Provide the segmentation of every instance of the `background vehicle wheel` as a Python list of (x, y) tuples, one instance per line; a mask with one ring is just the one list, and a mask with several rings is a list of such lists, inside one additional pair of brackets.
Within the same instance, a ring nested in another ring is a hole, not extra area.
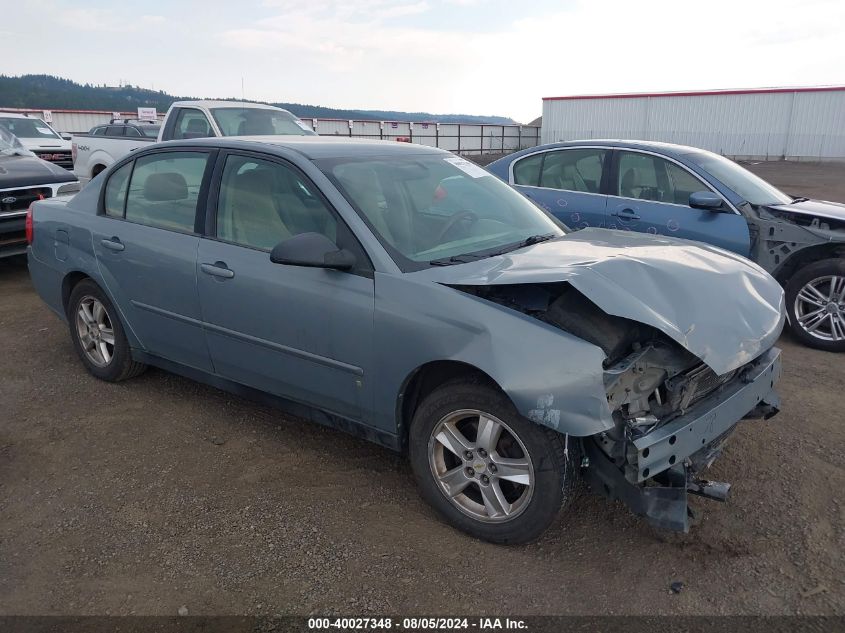
[(75, 348), (87, 370), (96, 377), (107, 381), (116, 382), (136, 376), (145, 370), (147, 366), (132, 359), (130, 349), (116, 311), (106, 296), (94, 282), (86, 279), (78, 283), (73, 289), (68, 304), (68, 318), (71, 336)]
[(410, 457), (414, 474), (423, 496), (450, 524), (475, 537), (501, 544), (525, 543), (539, 537), (573, 496), (580, 466), (580, 444), (571, 437), (568, 443), (568, 458), (565, 454), (565, 436), (524, 419), (504, 394), (489, 385), (464, 380), (446, 383), (426, 397), (415, 412), (410, 429)]
[(806, 345), (819, 349), (835, 352), (845, 352), (845, 260), (836, 258), (824, 260), (813, 263), (798, 270), (789, 281), (786, 287), (786, 301), (792, 331)]

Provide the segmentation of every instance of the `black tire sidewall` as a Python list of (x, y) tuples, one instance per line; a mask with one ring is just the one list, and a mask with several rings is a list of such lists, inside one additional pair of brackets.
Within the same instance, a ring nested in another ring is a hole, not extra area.
[(829, 275), (845, 276), (845, 260), (839, 257), (815, 262), (801, 268), (791, 277), (786, 285), (785, 292), (786, 309), (788, 313), (790, 329), (797, 339), (807, 346), (826, 351), (835, 352), (845, 352), (845, 341), (826, 341), (818, 339), (803, 330), (798, 323), (795, 311), (795, 301), (799, 292), (806, 284), (814, 279)]
[[(508, 544), (529, 542), (539, 537), (556, 518), (565, 500), (563, 472), (560, 456), (546, 430), (522, 417), (515, 409), (509, 399), (499, 391), (485, 384), (458, 382), (442, 386), (426, 397), (414, 414), (409, 435), (409, 454), (414, 475), (423, 497), (440, 515), (457, 528), (477, 538), (501, 544)], [(463, 513), (448, 500), (436, 482), (430, 468), (428, 453), (429, 439), (436, 424), (448, 414), (459, 409), (477, 409), (495, 416), (505, 422), (517, 435), (527, 450), (534, 466), (535, 482), (533, 493), (528, 505), (515, 519), (501, 523), (484, 523)], [(574, 471), (566, 471), (574, 477)]]
[[(118, 381), (125, 374), (126, 368), (132, 361), (130, 349), (118, 314), (112, 303), (106, 295), (97, 284), (90, 280), (83, 280), (73, 288), (68, 303), (68, 320), (71, 338), (75, 349), (86, 369), (94, 376), (106, 381)], [(100, 367), (91, 362), (84, 351), (76, 327), (76, 316), (81, 300), (88, 296), (93, 297), (100, 301), (107, 313), (112, 326), (115, 341), (112, 359), (107, 365)]]

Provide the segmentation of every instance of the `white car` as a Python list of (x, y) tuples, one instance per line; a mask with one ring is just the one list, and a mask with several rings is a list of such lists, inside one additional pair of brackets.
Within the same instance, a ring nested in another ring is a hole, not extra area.
[(130, 152), (147, 147), (153, 142), (208, 137), (237, 136), (317, 135), (310, 127), (285, 109), (258, 103), (227, 101), (183, 101), (173, 103), (169, 108), (156, 138), (151, 138), (136, 125), (127, 125), (114, 122), (110, 125), (99, 126), (87, 134), (74, 135), (72, 139), (74, 172), (83, 184), (93, 178)]
[(16, 137), (25, 148), (35, 153), (37, 157), (69, 170), (73, 170), (73, 165), (70, 136), (60, 134), (41, 118), (17, 113), (5, 112), (0, 112), (0, 124)]

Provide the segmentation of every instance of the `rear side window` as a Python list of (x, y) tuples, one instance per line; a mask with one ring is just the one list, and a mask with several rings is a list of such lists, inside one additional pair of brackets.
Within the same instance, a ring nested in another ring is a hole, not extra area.
[(514, 183), (519, 185), (536, 186), (538, 185), (540, 173), (544, 155), (542, 152), (519, 160), (514, 166), (513, 171)]
[(129, 127), (128, 126), (125, 130), (125, 136), (130, 137), (140, 137), (142, 136), (140, 132), (140, 131), (135, 128)]
[(199, 193), (208, 161), (208, 154), (201, 152), (165, 152), (141, 157), (136, 160), (128, 192), (125, 218), (130, 221), (150, 226), (183, 232), (194, 232), (195, 220)]
[(118, 169), (110, 175), (105, 189), (104, 206), (105, 214), (114, 217), (123, 217), (126, 199), (127, 186), (132, 167), (131, 161)]
[(588, 193), (599, 193), (605, 163), (606, 151), (599, 149), (569, 149), (548, 152), (545, 156), (540, 177), (540, 187)]
[(124, 136), (124, 130), (123, 126), (108, 126), (106, 129), (106, 136)]

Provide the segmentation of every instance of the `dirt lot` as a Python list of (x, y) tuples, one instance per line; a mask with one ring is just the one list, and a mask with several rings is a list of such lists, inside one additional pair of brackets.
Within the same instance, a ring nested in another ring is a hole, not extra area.
[[(329, 610), (346, 613), (489, 614), (746, 614), (845, 613), (845, 419), (839, 399), (845, 380), (845, 358), (801, 347), (784, 336), (783, 413), (769, 422), (743, 424), (712, 471), (712, 478), (735, 483), (729, 503), (697, 502), (702, 521), (687, 536), (657, 532), (616, 504), (581, 495), (567, 521), (558, 523), (538, 544), (500, 548), (470, 539), (439, 522), (417, 495), (407, 463), (386, 450), (155, 369), (119, 386), (96, 381), (78, 363), (64, 325), (41, 303), (31, 288), (24, 261), (0, 261), (0, 348), (3, 352), (0, 386), (0, 614), (174, 614), (184, 604), (191, 614), (301, 614)], [(751, 166), (791, 192), (845, 201), (845, 166), (775, 164)], [(680, 595), (668, 591), (673, 580), (685, 583)]]

